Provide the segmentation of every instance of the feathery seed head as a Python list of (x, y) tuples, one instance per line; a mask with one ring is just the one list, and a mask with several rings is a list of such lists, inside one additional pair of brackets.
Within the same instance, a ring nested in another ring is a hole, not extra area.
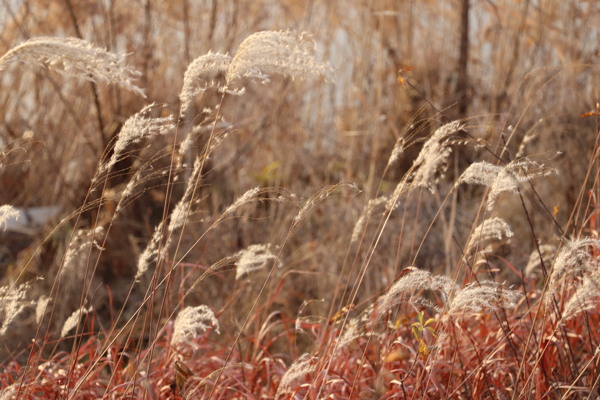
[(584, 277), (593, 274), (600, 266), (600, 261), (593, 257), (590, 250), (591, 247), (600, 248), (600, 240), (591, 238), (583, 238), (572, 240), (564, 245), (560, 250), (554, 261), (549, 283), (548, 290), (545, 296), (545, 302), (548, 304), (561, 286), (565, 284), (571, 287), (575, 285), (578, 281), (578, 276), (583, 275)]
[(515, 290), (505, 289), (495, 282), (486, 281), (479, 284), (471, 283), (455, 293), (449, 304), (447, 311), (447, 315), (452, 315), (464, 312), (478, 312), (482, 310), (495, 310), (499, 308), (509, 308), (515, 306), (520, 296), (519, 292)]
[(73, 76), (92, 81), (103, 81), (117, 85), (145, 97), (144, 91), (132, 82), (140, 73), (124, 65), (124, 56), (120, 54), (115, 54), (96, 47), (84, 40), (70, 37), (34, 37), (11, 49), (0, 58), (0, 71), (4, 70), (10, 64), (18, 62), (41, 67), (45, 67), (58, 72), (66, 76)]
[(539, 253), (537, 248), (532, 251), (529, 257), (528, 262), (524, 270), (525, 276), (529, 277), (533, 277), (540, 278), (543, 274), (539, 271), (542, 266), (542, 260), (547, 269), (551, 264), (553, 259), (556, 252), (556, 246), (549, 244), (544, 244), (539, 246)]
[(44, 315), (46, 311), (46, 309), (51, 299), (52, 298), (50, 298), (46, 296), (41, 296), (38, 300), (36, 305), (36, 309), (35, 313), (36, 317), (36, 323), (38, 324), (41, 322)]
[(398, 160), (405, 150), (406, 142), (405, 138), (402, 136), (397, 139), (397, 140), (392, 151), (390, 156), (386, 167), (388, 168), (392, 165)]
[(236, 79), (245, 78), (259, 81), (263, 83), (268, 82), (270, 74), (278, 74), (289, 76), (294, 79), (303, 79), (311, 77), (330, 77), (331, 73), (329, 66), (316, 60), (315, 43), (309, 34), (303, 33), (298, 34), (288, 31), (265, 31), (255, 33), (247, 37), (239, 46), (236, 54), (231, 61), (225, 80), (230, 84)]
[(293, 393), (293, 389), (292, 384), (298, 379), (304, 379), (305, 376), (314, 372), (316, 368), (317, 361), (318, 361), (316, 357), (311, 357), (305, 353), (295, 360), (293, 364), (289, 367), (282, 377), (276, 393), (274, 397), (276, 399), (285, 394)]
[(228, 216), (244, 205), (257, 199), (259, 195), (263, 193), (266, 190), (259, 187), (255, 187), (247, 191), (228, 207), (218, 219), (217, 222), (221, 221)]
[(428, 188), (431, 192), (433, 189), (433, 185), (444, 173), (447, 166), (447, 158), (451, 153), (450, 140), (451, 136), (464, 127), (459, 121), (454, 121), (439, 127), (427, 141), (413, 164), (414, 170), (410, 176), (412, 187), (423, 187)]
[(169, 223), (167, 231), (171, 234), (177, 229), (183, 226), (190, 208), (190, 203), (184, 198), (179, 201), (173, 210), (170, 215)]
[(457, 181), (457, 185), (463, 183), (484, 185), (490, 187), (490, 191), (487, 203), (487, 210), (493, 209), (497, 197), (502, 193), (508, 191), (515, 193), (518, 191), (520, 184), (534, 178), (538, 177), (547, 176), (557, 171), (546, 167), (544, 165), (525, 158), (513, 161), (503, 167), (490, 164), (486, 162), (479, 162), (471, 164), (463, 173)]
[(598, 304), (597, 301), (600, 294), (600, 270), (596, 269), (583, 277), (581, 284), (565, 304), (564, 309), (562, 314), (564, 319), (567, 320), (572, 318), (582, 312), (596, 308)]
[[(463, 183), (472, 184), (477, 184), (491, 186), (504, 167), (494, 165), (484, 161), (480, 162), (476, 162), (470, 165), (462, 174), (456, 183), (458, 185)], [(512, 180), (507, 183), (512, 183)]]
[(393, 305), (397, 304), (399, 296), (405, 293), (413, 293), (417, 291), (430, 290), (439, 292), (444, 298), (448, 298), (458, 288), (454, 281), (448, 277), (443, 275), (433, 275), (427, 271), (413, 268), (413, 270), (396, 281), (384, 296), (378, 300), (377, 310), (380, 316), (390, 310)]
[(180, 115), (184, 115), (187, 110), (196, 96), (203, 93), (211, 87), (219, 86), (217, 80), (219, 75), (225, 75), (231, 63), (231, 57), (226, 54), (214, 53), (210, 52), (197, 58), (190, 63), (184, 75), (183, 86), (180, 95), (181, 111)]
[(4, 286), (0, 288), (0, 321), (3, 321), (0, 325), (0, 338), (7, 332), (9, 326), (25, 308), (35, 303), (25, 299), (31, 285), (27, 282), (16, 287)]
[(67, 275), (81, 276), (89, 259), (89, 254), (94, 246), (99, 249), (100, 249), (98, 238), (104, 234), (104, 227), (98, 227), (94, 229), (82, 229), (78, 230), (69, 245), (65, 254), (63, 265), (59, 273), (61, 277)]
[(149, 114), (161, 108), (153, 103), (146, 106), (140, 111), (127, 119), (119, 133), (113, 150), (113, 154), (109, 160), (102, 166), (101, 171), (108, 171), (116, 164), (119, 158), (128, 145), (139, 142), (145, 139), (150, 139), (159, 135), (165, 135), (172, 131), (175, 127), (172, 116), (154, 118), (149, 116)]
[(7, 225), (7, 221), (10, 219), (18, 219), (20, 215), (19, 211), (14, 207), (10, 205), (3, 205), (1, 206), (0, 207), (0, 228), (5, 229), (6, 229)]
[(72, 313), (65, 321), (61, 330), (60, 338), (63, 338), (74, 328), (77, 326), (82, 316), (89, 313), (93, 311), (93, 307), (88, 307), (90, 308), (82, 307)]
[(500, 240), (510, 238), (514, 235), (510, 227), (503, 219), (496, 217), (486, 220), (474, 230), (466, 247), (466, 254), (470, 253), (473, 249), (479, 245), (482, 246), (493, 240)]
[(17, 391), (21, 383), (17, 382), (12, 384), (1, 390), (0, 391), (0, 400), (12, 400), (16, 399)]
[(205, 332), (212, 327), (219, 333), (219, 323), (212, 310), (207, 305), (201, 305), (194, 307), (190, 306), (185, 308), (179, 312), (174, 322), (173, 335), (171, 341), (171, 345), (191, 344), (195, 337)]
[(140, 256), (138, 260), (137, 266), (137, 270), (135, 278), (136, 281), (140, 279), (149, 268), (151, 263), (157, 258), (159, 251), (160, 242), (163, 236), (164, 221), (161, 221), (156, 227), (152, 237), (143, 252)]
[[(395, 209), (401, 196), (408, 191), (414, 188), (423, 187), (428, 189), (433, 192), (435, 186), (433, 186), (444, 173), (447, 167), (447, 159), (452, 150), (450, 146), (452, 144), (450, 139), (452, 135), (464, 127), (459, 121), (454, 121), (439, 127), (426, 142), (414, 162), (408, 175), (398, 183), (393, 193), (390, 197), (386, 205), (388, 211)], [(395, 147), (392, 156), (388, 162), (389, 166), (394, 160), (394, 152), (399, 154), (400, 142), (397, 142)]]
[(277, 260), (277, 256), (271, 252), (271, 244), (256, 244), (248, 247), (238, 253), (238, 259), (236, 263), (236, 280), (244, 276), (245, 275), (261, 269), (265, 268), (269, 262)]

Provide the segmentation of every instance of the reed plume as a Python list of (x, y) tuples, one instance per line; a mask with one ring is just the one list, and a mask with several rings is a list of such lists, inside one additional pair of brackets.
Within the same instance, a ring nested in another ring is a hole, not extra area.
[(205, 332), (210, 328), (214, 328), (217, 333), (219, 333), (219, 323), (212, 310), (207, 305), (201, 305), (193, 307), (187, 307), (180, 311), (177, 316), (174, 323), (173, 334), (171, 341), (171, 345), (191, 344), (194, 338)]
[(7, 224), (8, 220), (13, 219), (18, 219), (20, 215), (19, 211), (14, 207), (10, 205), (3, 205), (1, 206), (0, 207), (0, 228), (5, 229), (7, 228)]
[(8, 51), (0, 59), (0, 71), (5, 70), (10, 64), (21, 63), (50, 69), (66, 76), (76, 77), (96, 82), (102, 81), (116, 85), (145, 97), (143, 90), (135, 85), (134, 81), (140, 73), (125, 65), (123, 54), (115, 54), (94, 46), (85, 40), (71, 37), (34, 37)]
[(314, 77), (331, 78), (331, 69), (327, 64), (317, 61), (314, 41), (308, 33), (295, 33), (288, 31), (264, 31), (255, 33), (247, 37), (239, 46), (236, 53), (231, 62), (226, 75), (226, 80), (229, 85), (236, 79), (244, 78), (264, 83), (269, 82), (271, 74), (278, 74), (291, 77), (293, 79), (304, 79)]

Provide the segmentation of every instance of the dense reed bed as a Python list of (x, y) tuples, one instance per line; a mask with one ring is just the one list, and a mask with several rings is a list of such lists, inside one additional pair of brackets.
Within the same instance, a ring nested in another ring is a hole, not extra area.
[(6, 4), (0, 58), (2, 124), (0, 128), (0, 399), (514, 399), (594, 399), (600, 395), (600, 351), (598, 199), (599, 78), (598, 3), (585, 1), (393, 2), (212, 1), (144, 1), (132, 8), (126, 2), (50, 1), (25, 0)]

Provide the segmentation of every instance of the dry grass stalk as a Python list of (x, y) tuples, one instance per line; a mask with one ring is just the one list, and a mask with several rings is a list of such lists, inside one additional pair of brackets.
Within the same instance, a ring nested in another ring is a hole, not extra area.
[(143, 90), (134, 84), (133, 80), (140, 74), (134, 70), (124, 65), (124, 56), (112, 53), (94, 46), (85, 40), (69, 37), (35, 37), (11, 49), (0, 58), (0, 71), (4, 70), (10, 64), (19, 62), (40, 67), (44, 67), (60, 73), (66, 76), (72, 76), (92, 81), (103, 81), (114, 84), (145, 97)]
[(303, 220), (310, 211), (318, 204), (332, 195), (338, 190), (344, 187), (347, 187), (354, 191), (357, 195), (360, 191), (355, 183), (339, 183), (337, 184), (324, 186), (306, 200), (302, 205), (294, 218), (294, 225), (298, 224), (302, 220)]
[(360, 236), (363, 231), (366, 224), (375, 210), (387, 204), (389, 200), (386, 196), (382, 196), (375, 199), (372, 199), (368, 201), (354, 227), (351, 238), (351, 242), (354, 243), (359, 240)]
[(201, 305), (194, 307), (187, 307), (180, 311), (176, 318), (174, 323), (173, 334), (171, 341), (171, 345), (191, 344), (194, 338), (205, 332), (210, 328), (215, 328), (216, 333), (219, 333), (219, 323), (212, 310), (207, 305)]

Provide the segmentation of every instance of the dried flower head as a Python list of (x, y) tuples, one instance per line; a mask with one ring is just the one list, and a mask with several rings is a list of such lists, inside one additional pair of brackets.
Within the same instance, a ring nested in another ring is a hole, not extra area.
[(349, 319), (345, 324), (343, 333), (340, 337), (337, 344), (339, 349), (343, 348), (356, 339), (360, 337), (365, 326), (365, 321), (362, 317), (367, 315), (368, 311), (364, 311), (361, 313), (361, 317), (353, 318)]
[(226, 54), (214, 53), (210, 52), (197, 58), (190, 63), (185, 72), (182, 90), (179, 96), (181, 105), (181, 110), (180, 115), (184, 115), (187, 111), (193, 100), (197, 96), (212, 87), (219, 86), (217, 80), (220, 75), (225, 75), (231, 63), (231, 57)]
[(487, 203), (487, 209), (490, 210), (494, 207), (497, 197), (502, 193), (507, 191), (517, 193), (521, 183), (526, 182), (537, 177), (547, 176), (557, 171), (547, 168), (544, 165), (528, 159), (515, 160), (503, 167), (484, 162), (473, 163), (466, 169), (458, 180), (457, 184), (465, 183), (472, 184), (480, 184), (490, 187), (490, 191)]
[(14, 207), (10, 205), (4, 205), (0, 206), (0, 228), (5, 229), (6, 229), (8, 220), (13, 219), (18, 219), (20, 215), (19, 211)]
[(243, 206), (255, 200), (259, 199), (259, 195), (264, 193), (268, 190), (258, 187), (254, 187), (256, 188), (249, 189), (225, 210), (213, 224), (215, 226), (234, 212)]
[(464, 312), (478, 312), (484, 310), (495, 310), (499, 308), (509, 308), (515, 306), (520, 297), (519, 292), (515, 290), (505, 289), (498, 283), (489, 281), (478, 283), (471, 283), (455, 293), (451, 299), (447, 309), (447, 315), (452, 315)]
[(0, 328), (0, 337), (4, 335), (7, 331), (9, 326), (18, 316), (27, 307), (35, 303), (25, 299), (30, 286), (28, 282), (15, 287), (6, 286), (0, 287), (0, 321), (2, 321)]
[(47, 307), (51, 299), (52, 298), (50, 298), (46, 296), (41, 296), (38, 300), (36, 305), (36, 309), (35, 313), (36, 317), (36, 323), (39, 324), (42, 320), (42, 319), (46, 312)]
[(143, 90), (134, 84), (133, 80), (140, 74), (131, 68), (124, 65), (124, 56), (120, 54), (115, 54), (96, 47), (84, 40), (70, 37), (35, 37), (11, 49), (0, 58), (0, 71), (4, 70), (9, 64), (19, 62), (26, 64), (49, 68), (66, 76), (73, 76), (92, 81), (103, 81), (117, 85), (145, 97)]
[(356, 194), (360, 192), (356, 184), (352, 183), (345, 183), (341, 182), (333, 185), (327, 185), (323, 187), (316, 192), (305, 201), (300, 208), (297, 213), (294, 219), (294, 223), (295, 225), (305, 218), (308, 213), (318, 204), (332, 195), (339, 189), (345, 187), (349, 188)]
[(98, 227), (94, 229), (79, 229), (69, 244), (64, 257), (64, 261), (62, 267), (59, 272), (59, 276), (64, 277), (65, 275), (76, 276), (81, 276), (85, 269), (85, 267), (89, 261), (90, 253), (93, 247), (100, 249), (99, 241), (98, 238), (104, 234), (104, 227)]
[(425, 144), (413, 164), (413, 172), (409, 175), (412, 187), (423, 187), (428, 188), (432, 192), (433, 186), (444, 173), (447, 167), (447, 159), (451, 152), (450, 142), (451, 136), (463, 128), (463, 125), (458, 121), (453, 121), (438, 128)]
[(287, 370), (282, 377), (276, 393), (274, 397), (276, 399), (285, 394), (294, 393), (294, 387), (292, 386), (299, 378), (304, 383), (306, 375), (315, 372), (317, 361), (316, 357), (311, 357), (307, 354), (304, 354), (296, 359), (292, 365)]
[(474, 230), (464, 252), (468, 255), (474, 248), (479, 246), (484, 247), (485, 245), (493, 240), (499, 241), (505, 239), (510, 238), (514, 235), (510, 227), (503, 219), (496, 217), (486, 220)]
[(542, 260), (547, 269), (549, 268), (556, 253), (556, 246), (549, 244), (544, 244), (539, 246), (539, 252), (537, 248), (532, 251), (529, 257), (528, 262), (525, 268), (524, 272), (526, 277), (533, 278), (538, 278), (542, 277), (542, 272), (540, 271), (542, 267)]
[(150, 264), (155, 261), (159, 253), (160, 243), (163, 237), (164, 221), (161, 221), (156, 227), (154, 232), (151, 238), (146, 247), (140, 256), (138, 260), (137, 266), (137, 270), (135, 278), (136, 281), (140, 279), (146, 272), (150, 268)]
[(15, 400), (20, 383), (17, 382), (12, 384), (1, 390), (0, 391), (0, 400)]
[[(458, 288), (454, 281), (448, 277), (443, 275), (434, 275), (427, 271), (413, 268), (412, 271), (402, 277), (395, 282), (385, 295), (378, 300), (377, 310), (380, 316), (388, 311), (398, 302), (398, 298), (403, 294), (426, 290), (430, 290), (439, 292), (443, 298), (447, 298)], [(417, 301), (419, 300), (411, 297), (411, 301)]]
[(77, 326), (82, 316), (89, 313), (93, 311), (93, 307), (87, 308), (83, 306), (77, 310), (72, 313), (65, 321), (61, 330), (60, 338), (63, 338), (74, 328)]
[(143, 140), (151, 139), (155, 136), (169, 134), (175, 127), (172, 116), (164, 117), (150, 117), (149, 115), (161, 108), (154, 103), (146, 106), (140, 111), (127, 119), (119, 133), (115, 144), (111, 158), (102, 166), (101, 171), (108, 171), (115, 165), (127, 147), (131, 144), (138, 143)]
[(589, 238), (582, 238), (573, 240), (565, 244), (560, 250), (555, 259), (550, 277), (548, 288), (545, 297), (545, 302), (548, 304), (563, 284), (569, 287), (573, 287), (579, 282), (580, 276), (589, 276), (600, 267), (600, 262), (594, 257), (592, 257), (591, 248), (600, 248), (600, 240)]
[(255, 271), (265, 268), (269, 262), (273, 262), (277, 261), (277, 257), (271, 250), (271, 244), (255, 244), (248, 247), (238, 253), (238, 259), (236, 263), (236, 280)]
[(403, 153), (405, 149), (406, 145), (406, 140), (404, 136), (402, 136), (398, 138), (390, 155), (386, 168), (388, 168), (394, 164), (400, 157)]
[(173, 334), (171, 341), (171, 345), (180, 345), (185, 343), (190, 344), (195, 337), (205, 332), (210, 328), (215, 328), (216, 332), (219, 333), (219, 323), (212, 310), (207, 305), (201, 305), (194, 307), (187, 307), (179, 312), (174, 323)]
[(572, 318), (584, 311), (595, 309), (598, 304), (597, 302), (600, 295), (600, 271), (597, 269), (584, 276), (581, 283), (577, 289), (565, 304), (562, 315), (567, 320)]
[(287, 31), (264, 31), (255, 33), (247, 37), (240, 45), (235, 56), (232, 60), (226, 75), (226, 80), (228, 84), (236, 79), (245, 78), (262, 82), (268, 82), (270, 74), (278, 74), (289, 76), (294, 79), (303, 79), (311, 77), (329, 77), (332, 73), (327, 65), (316, 60), (315, 43), (310, 35), (303, 33), (299, 34)]
[(450, 146), (452, 143), (451, 136), (464, 127), (459, 121), (453, 121), (438, 128), (424, 145), (414, 162), (409, 172), (397, 185), (385, 206), (388, 211), (395, 209), (401, 196), (412, 189), (420, 187), (426, 188), (433, 192), (435, 183), (442, 177), (447, 167), (447, 159), (452, 150)]
[(186, 220), (190, 210), (190, 203), (184, 198), (180, 200), (174, 208), (170, 215), (167, 231), (171, 234), (176, 230), (182, 227)]

